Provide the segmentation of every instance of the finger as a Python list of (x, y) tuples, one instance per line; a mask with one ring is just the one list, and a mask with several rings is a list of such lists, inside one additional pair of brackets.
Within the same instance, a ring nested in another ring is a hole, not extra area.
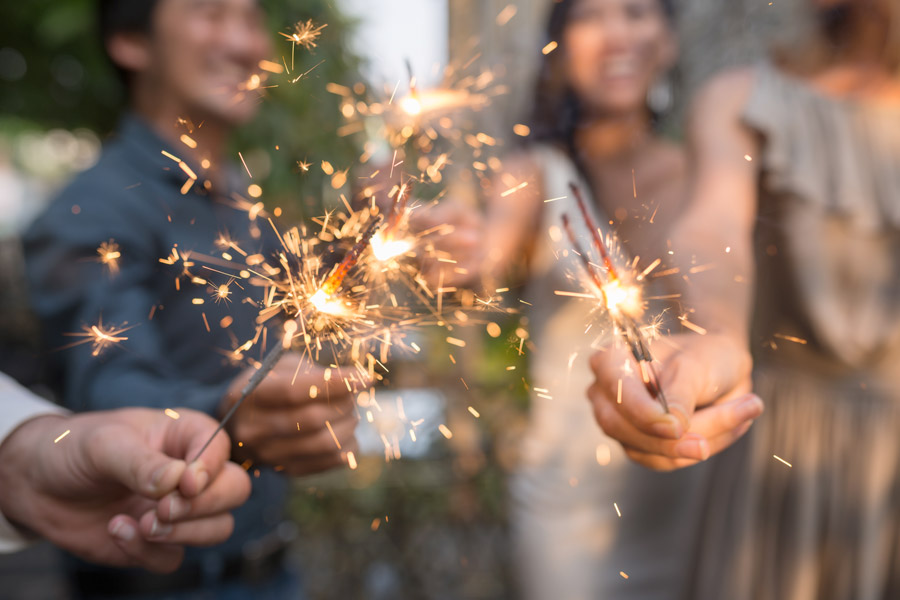
[(330, 452), (339, 454), (350, 443), (355, 440), (354, 431), (358, 421), (354, 418), (341, 420), (333, 423), (329, 422), (330, 427), (326, 426), (311, 433), (273, 438), (257, 446), (254, 450), (259, 458), (268, 464), (281, 464), (305, 456), (326, 454)]
[(730, 400), (699, 409), (693, 416), (690, 430), (708, 438), (712, 438), (736, 429), (748, 421), (753, 421), (764, 413), (764, 405), (761, 399), (753, 394), (746, 394)]
[(252, 417), (236, 423), (234, 429), (234, 441), (255, 447), (260, 443), (275, 437), (312, 434), (326, 427), (325, 422), (335, 423), (347, 419), (358, 420), (354, 400), (345, 397), (338, 401), (328, 404), (316, 403), (304, 405), (298, 408), (293, 406), (280, 409), (271, 408), (256, 412)]
[[(671, 458), (641, 451), (633, 448), (625, 448), (625, 452), (630, 459), (650, 469), (661, 471), (669, 471), (694, 465), (701, 461), (695, 459), (685, 458)], [(728, 431), (708, 440), (711, 457), (728, 448), (748, 432), (754, 421), (746, 421), (735, 429)]]
[(195, 546), (208, 546), (218, 544), (228, 539), (234, 530), (234, 519), (230, 513), (221, 513), (207, 517), (174, 523), (166, 523), (157, 518), (154, 511), (150, 511), (141, 517), (140, 526), (140, 533), (146, 541), (158, 544), (162, 542), (167, 545), (172, 544)]
[(669, 396), (682, 399), (685, 404), (690, 403), (690, 415), (696, 407), (710, 404), (725, 396), (749, 392), (752, 361), (746, 349), (739, 346), (731, 337), (720, 335), (709, 335), (702, 338), (690, 338), (683, 351), (674, 353), (666, 362), (661, 373), (662, 384)]
[(110, 478), (136, 493), (149, 498), (158, 498), (174, 490), (186, 467), (184, 461), (170, 456), (150, 446), (143, 436), (134, 431), (115, 426), (99, 426), (87, 441), (87, 452), (89, 461), (101, 475)]
[(723, 451), (735, 443), (749, 431), (755, 421), (749, 420), (733, 429), (725, 432), (708, 440), (711, 456)]
[[(164, 447), (167, 453), (188, 460), (194, 460), (187, 467), (179, 480), (178, 489), (185, 497), (193, 497), (200, 493), (211, 480), (215, 479), (229, 461), (231, 449), (231, 440), (225, 431), (220, 431), (210, 440), (212, 435), (218, 427), (218, 422), (207, 415), (186, 409), (179, 409), (180, 417), (167, 425)], [(203, 450), (208, 441), (209, 445)]]
[(117, 515), (109, 521), (108, 530), (115, 545), (125, 556), (129, 565), (142, 567), (153, 572), (168, 573), (175, 571), (182, 562), (184, 554), (184, 549), (181, 545), (167, 543), (161, 544), (148, 541), (140, 534), (140, 526), (134, 519), (126, 515)]
[[(356, 374), (345, 374), (339, 369), (323, 369), (317, 366), (301, 365), (298, 370), (297, 358), (292, 357), (287, 360), (283, 359), (270, 376), (263, 381), (251, 397), (256, 406), (263, 408), (282, 408), (287, 405), (293, 405), (313, 403), (327, 403), (331, 401), (352, 397), (344, 378), (351, 378)], [(368, 382), (361, 382), (357, 376), (351, 383), (350, 388), (355, 380), (368, 386)]]
[(164, 522), (175, 522), (205, 517), (229, 511), (243, 504), (249, 496), (251, 491), (251, 483), (246, 471), (237, 464), (229, 463), (201, 494), (192, 498), (186, 498), (177, 492), (168, 495), (159, 501), (155, 511), (160, 520)]
[(695, 465), (700, 461), (695, 459), (679, 458), (671, 458), (643, 452), (632, 448), (624, 448), (627, 457), (633, 461), (647, 468), (658, 471), (670, 471)]
[(299, 459), (292, 460), (283, 464), (284, 470), (287, 474), (295, 477), (316, 474), (346, 465), (346, 458), (340, 453), (329, 453), (318, 456), (306, 456)]
[(639, 368), (633, 357), (622, 349), (610, 349), (593, 354), (591, 358), (591, 366), (594, 371), (598, 387), (590, 396), (614, 405), (619, 412), (638, 429), (648, 435), (677, 440), (688, 429), (688, 419), (684, 416), (686, 412), (677, 408), (679, 399), (670, 395), (669, 390), (665, 391), (670, 413), (666, 412), (661, 403), (651, 395), (638, 372)]
[(595, 417), (605, 433), (618, 441), (624, 446), (646, 453), (658, 455), (670, 458), (687, 458), (699, 460), (705, 460), (709, 455), (709, 447), (704, 437), (696, 433), (686, 433), (678, 439), (667, 439), (654, 435), (647, 434), (640, 430), (617, 410), (614, 405), (607, 403), (600, 403), (595, 405)]

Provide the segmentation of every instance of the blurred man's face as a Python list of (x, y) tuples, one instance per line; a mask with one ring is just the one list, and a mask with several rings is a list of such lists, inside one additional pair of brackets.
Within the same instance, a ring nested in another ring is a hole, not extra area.
[(160, 91), (183, 106), (187, 115), (196, 115), (206, 118), (218, 118), (230, 124), (239, 124), (253, 117), (258, 104), (259, 62), (272, 54), (271, 42), (264, 25), (264, 16), (257, 0), (160, 0), (154, 11), (148, 44), (149, 55), (145, 74)]

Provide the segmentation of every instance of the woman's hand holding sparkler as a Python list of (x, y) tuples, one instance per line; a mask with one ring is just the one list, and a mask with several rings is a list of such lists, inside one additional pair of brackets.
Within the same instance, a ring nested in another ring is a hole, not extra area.
[(588, 393), (597, 421), (606, 433), (621, 443), (632, 460), (655, 470), (671, 470), (692, 465), (725, 449), (745, 434), (754, 420), (762, 414), (764, 406), (760, 398), (750, 393), (751, 360), (747, 351), (729, 336), (684, 334), (662, 339), (654, 345), (653, 352), (659, 362), (658, 371), (668, 401), (669, 415), (648, 391), (628, 349), (618, 345), (598, 352), (590, 360), (596, 378)]
[(226, 436), (218, 436), (199, 459), (188, 465), (185, 460), (195, 455), (218, 424), (206, 415), (189, 410), (179, 411), (130, 408), (65, 417), (44, 415), (21, 424), (0, 447), (0, 511), (9, 520), (90, 561), (115, 566), (139, 566), (158, 572), (172, 572), (181, 562), (185, 545), (214, 545), (227, 540), (233, 529), (233, 517), (227, 512), (243, 503), (250, 494), (250, 479), (239, 466), (229, 462), (230, 444)]
[[(235, 457), (239, 460), (246, 460), (283, 468), (286, 473), (296, 476), (318, 473), (348, 463), (347, 453), (357, 451), (355, 431), (358, 420), (354, 399), (337, 370), (327, 370), (313, 364), (295, 354), (286, 354), (240, 407), (226, 426), (236, 446)], [(250, 369), (233, 382), (221, 408), (223, 414), (231, 407), (255, 369)]]

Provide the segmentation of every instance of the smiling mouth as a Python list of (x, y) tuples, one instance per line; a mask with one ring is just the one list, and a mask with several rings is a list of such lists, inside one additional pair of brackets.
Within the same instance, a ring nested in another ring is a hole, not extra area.
[(638, 74), (639, 66), (638, 60), (634, 57), (629, 56), (627, 57), (619, 57), (607, 59), (603, 62), (601, 73), (608, 78), (621, 78), (634, 77)]

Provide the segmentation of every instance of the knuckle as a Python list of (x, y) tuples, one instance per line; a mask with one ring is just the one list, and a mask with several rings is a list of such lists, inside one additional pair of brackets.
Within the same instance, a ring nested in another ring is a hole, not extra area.
[(595, 418), (599, 426), (609, 435), (615, 437), (616, 430), (617, 416), (616, 411), (606, 403), (597, 403), (594, 407)]

